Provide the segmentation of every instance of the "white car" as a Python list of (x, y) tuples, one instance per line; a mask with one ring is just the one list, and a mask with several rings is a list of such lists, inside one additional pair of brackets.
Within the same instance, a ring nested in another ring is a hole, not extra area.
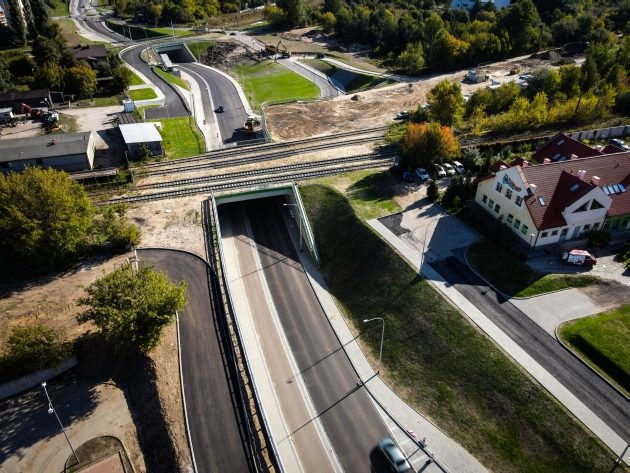
[(453, 161), (453, 165), (456, 171), (460, 174), (465, 174), (465, 169), (463, 165), (458, 161)]
[(443, 166), (447, 175), (449, 176), (453, 176), (455, 173), (455, 169), (448, 163), (444, 163)]
[(436, 177), (437, 179), (446, 177), (446, 173), (443, 167), (438, 164), (434, 164), (433, 166), (435, 171)]

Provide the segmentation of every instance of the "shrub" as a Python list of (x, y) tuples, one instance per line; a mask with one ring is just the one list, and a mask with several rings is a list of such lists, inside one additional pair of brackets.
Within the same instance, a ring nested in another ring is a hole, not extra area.
[(439, 195), (439, 190), (437, 184), (435, 180), (431, 180), (428, 185), (427, 192), (427, 197), (429, 201), (434, 202), (438, 199)]
[(602, 230), (591, 230), (586, 235), (588, 238), (588, 246), (598, 248), (602, 248), (608, 246), (610, 242), (611, 236), (609, 232)]
[(12, 379), (40, 369), (53, 367), (70, 356), (72, 351), (71, 346), (63, 332), (45, 325), (34, 325), (30, 326), (19, 326), (12, 329), (7, 341), (7, 347), (0, 363), (0, 379)]

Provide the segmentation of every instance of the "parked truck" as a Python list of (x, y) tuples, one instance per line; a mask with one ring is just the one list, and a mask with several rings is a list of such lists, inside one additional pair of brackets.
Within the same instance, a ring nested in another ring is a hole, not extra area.
[(466, 74), (464, 80), (469, 83), (474, 84), (481, 83), (486, 81), (489, 80), (489, 75), (485, 74), (479, 72), (478, 69), (470, 69)]

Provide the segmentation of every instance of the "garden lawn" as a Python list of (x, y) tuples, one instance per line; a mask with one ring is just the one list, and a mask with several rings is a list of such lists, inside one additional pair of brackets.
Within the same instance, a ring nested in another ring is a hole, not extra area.
[(155, 99), (157, 95), (153, 89), (149, 87), (145, 88), (129, 90), (128, 93), (130, 98), (135, 101)]
[(232, 71), (232, 76), (238, 79), (250, 102), (251, 108), (260, 109), (263, 102), (276, 102), (293, 101), (318, 98), (320, 94), (319, 88), (313, 83), (299, 75), (271, 61), (266, 61), (256, 64), (245, 64), (237, 65)]
[(561, 338), (598, 370), (613, 380), (628, 394), (630, 393), (630, 305), (626, 305), (619, 308), (563, 324), (559, 331)]
[(203, 138), (195, 126), (191, 117), (179, 117), (175, 118), (152, 120), (161, 122), (161, 134), (163, 138), (163, 146), (169, 159), (175, 159), (197, 155), (205, 152), (205, 143)]
[(186, 81), (181, 78), (163, 70), (161, 67), (153, 67), (152, 69), (154, 72), (165, 80), (182, 88), (186, 90), (190, 90), (190, 85)]
[(351, 324), (360, 328), (360, 339), (377, 359), (381, 335), (379, 327), (363, 328), (361, 320), (383, 316), (386, 328), (383, 355), (383, 376), (405, 400), (425, 414), (474, 455), (492, 472), (550, 473), (609, 472), (613, 454), (572, 417), (540, 386), (446, 301), (367, 226), (360, 221), (349, 201), (342, 195), (331, 188), (314, 184), (300, 188), (322, 261), (320, 270), (331, 293)]
[(472, 268), (476, 271), (494, 287), (507, 296), (512, 297), (528, 297), (568, 288), (589, 286), (597, 281), (597, 277), (589, 275), (544, 274), (536, 272), (526, 264), (518, 260), (500, 245), (490, 240), (483, 240), (472, 245), (468, 250), (467, 259)]

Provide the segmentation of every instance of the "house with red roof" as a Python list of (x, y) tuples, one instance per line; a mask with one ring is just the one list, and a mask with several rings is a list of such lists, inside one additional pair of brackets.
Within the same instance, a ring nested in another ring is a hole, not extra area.
[(509, 226), (515, 234), (530, 246), (535, 247), (583, 237), (584, 233), (594, 229), (602, 229), (613, 232), (630, 230), (630, 193), (626, 190), (630, 183), (630, 152), (617, 152), (609, 154), (598, 154), (587, 157), (548, 161), (543, 164), (532, 164), (522, 159), (516, 160), (509, 165), (502, 163), (491, 170), (491, 174), (479, 180), (475, 201), (493, 217)]

